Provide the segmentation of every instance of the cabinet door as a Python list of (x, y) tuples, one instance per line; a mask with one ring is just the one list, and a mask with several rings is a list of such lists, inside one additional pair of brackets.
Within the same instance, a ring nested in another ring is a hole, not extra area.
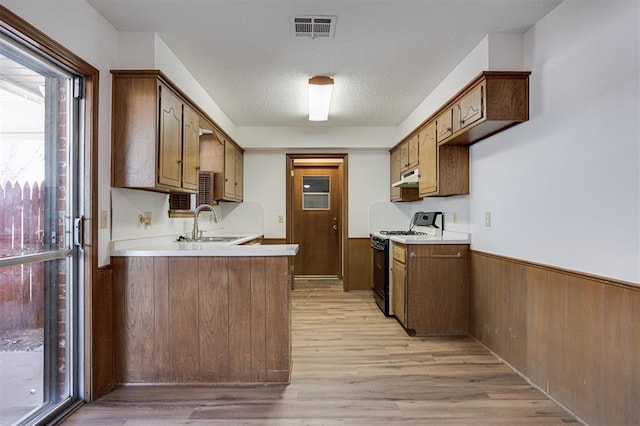
[(183, 134), (182, 171), (182, 187), (185, 189), (198, 190), (199, 172), (199, 115), (191, 108), (187, 105), (183, 106)]
[(235, 166), (234, 170), (235, 182), (235, 198), (240, 201), (243, 199), (243, 153), (238, 149), (236, 149), (235, 156)]
[(171, 90), (160, 84), (160, 115), (159, 119), (160, 129), (159, 135), (158, 168), (158, 184), (177, 188), (181, 188), (181, 178), (182, 170), (181, 166), (182, 156), (182, 102)]
[(437, 193), (438, 189), (438, 168), (437, 153), (436, 130), (435, 120), (419, 131), (419, 196), (425, 196)]
[(412, 169), (418, 166), (419, 160), (419, 135), (417, 134), (407, 141), (407, 169)]
[(454, 115), (453, 124), (453, 131), (454, 133), (476, 122), (484, 117), (483, 98), (485, 84), (479, 84), (459, 100), (454, 107), (453, 111)]
[(452, 117), (452, 108), (448, 108), (439, 115), (436, 119), (436, 139), (439, 144), (448, 138), (453, 134)]
[(406, 289), (406, 268), (404, 264), (396, 260), (393, 260), (392, 277), (392, 299), (393, 313), (401, 324), (406, 327), (407, 326), (406, 321), (405, 297)]
[(224, 182), (225, 180), (224, 188), (224, 192), (225, 198), (235, 199), (235, 195), (236, 181), (235, 183), (236, 151), (235, 146), (229, 143), (225, 143), (225, 147)]
[(399, 180), (401, 174), (400, 170), (401, 156), (401, 151), (402, 150), (398, 149), (390, 153), (390, 183), (391, 188), (390, 193), (390, 197), (391, 201), (396, 201), (400, 200), (401, 196), (401, 188), (391, 186), (391, 185)]

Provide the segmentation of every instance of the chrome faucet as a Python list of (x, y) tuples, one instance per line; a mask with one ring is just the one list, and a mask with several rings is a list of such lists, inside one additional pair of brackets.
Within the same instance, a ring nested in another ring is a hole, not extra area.
[(215, 223), (219, 223), (218, 217), (214, 207), (208, 204), (201, 204), (195, 209), (194, 214), (194, 219), (192, 231), (192, 240), (196, 240), (200, 238), (200, 233), (198, 225), (198, 216), (202, 210), (208, 209), (212, 212), (214, 221)]

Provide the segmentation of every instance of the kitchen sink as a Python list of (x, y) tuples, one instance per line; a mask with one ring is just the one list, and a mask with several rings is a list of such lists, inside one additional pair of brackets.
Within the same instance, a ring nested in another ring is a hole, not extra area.
[(244, 238), (240, 236), (205, 236), (195, 239), (184, 237), (179, 237), (177, 241), (180, 242), (202, 242), (223, 243), (230, 242)]

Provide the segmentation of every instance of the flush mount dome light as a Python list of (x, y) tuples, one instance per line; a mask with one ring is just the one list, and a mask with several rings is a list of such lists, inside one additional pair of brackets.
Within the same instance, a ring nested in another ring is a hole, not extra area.
[(324, 121), (328, 120), (328, 115), (334, 81), (331, 77), (323, 76), (316, 76), (309, 79), (309, 121)]

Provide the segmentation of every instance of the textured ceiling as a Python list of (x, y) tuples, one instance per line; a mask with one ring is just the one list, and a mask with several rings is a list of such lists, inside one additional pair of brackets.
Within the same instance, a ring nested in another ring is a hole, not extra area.
[[(487, 34), (499, 32), (523, 32), (561, 2), (556, 0), (378, 0), (324, 1), (220, 0), (88, 0), (93, 7), (119, 31), (151, 31), (157, 33), (236, 126), (397, 126)], [(307, 79), (315, 74), (334, 77), (335, 83), (329, 122), (311, 123), (307, 120)], [(336, 15), (335, 37), (329, 39), (297, 39), (292, 36), (290, 20), (299, 15)]]

